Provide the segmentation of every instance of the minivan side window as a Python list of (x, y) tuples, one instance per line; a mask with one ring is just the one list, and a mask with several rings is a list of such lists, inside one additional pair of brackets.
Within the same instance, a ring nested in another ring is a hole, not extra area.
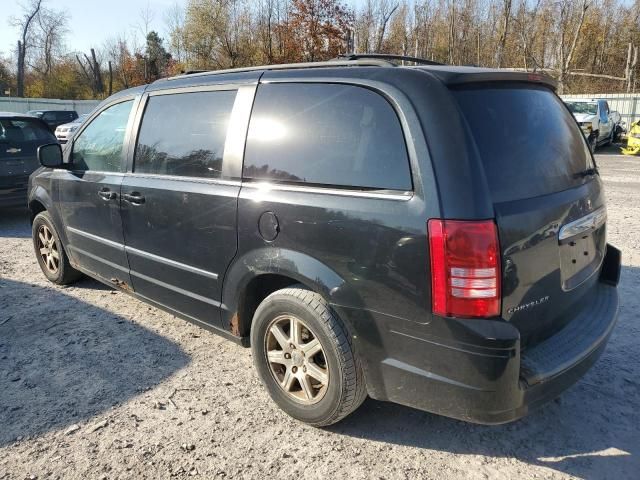
[(328, 84), (268, 84), (259, 86), (255, 100), (247, 138), (243, 171), (243, 178), (356, 188), (412, 190), (412, 183), (406, 145), (398, 117), (391, 105), (380, 95), (368, 89), (350, 85)]
[(229, 121), (237, 91), (226, 90), (156, 95), (149, 98), (141, 124), (135, 153), (134, 172), (178, 176), (206, 178), (217, 178), (221, 177), (224, 148)]
[(104, 110), (75, 138), (72, 149), (71, 158), (74, 170), (116, 172), (121, 171), (124, 140), (128, 121), (134, 100), (129, 100), (111, 106)]

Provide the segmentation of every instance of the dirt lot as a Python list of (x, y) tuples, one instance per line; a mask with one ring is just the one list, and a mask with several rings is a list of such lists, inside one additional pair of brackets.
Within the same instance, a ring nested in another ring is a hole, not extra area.
[(620, 322), (603, 357), (584, 379), (558, 399), (517, 423), (496, 427), (476, 426), (395, 405), (369, 400), (349, 419), (329, 429), (313, 429), (290, 419), (273, 406), (251, 367), (250, 351), (87, 279), (70, 288), (57, 288), (46, 282), (33, 257), (28, 221), (23, 211), (0, 211), (0, 479), (45, 478), (106, 478), (230, 477), (347, 478), (609, 478), (617, 480), (640, 477), (640, 212), (640, 158), (598, 155), (609, 202), (609, 240), (624, 251)]

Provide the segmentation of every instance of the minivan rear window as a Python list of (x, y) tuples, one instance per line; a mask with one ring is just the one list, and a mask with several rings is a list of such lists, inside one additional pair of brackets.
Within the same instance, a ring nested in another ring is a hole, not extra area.
[(365, 189), (389, 189), (407, 191), (413, 189), (406, 146), (398, 116), (387, 100), (379, 94), (363, 87), (335, 84), (267, 84), (259, 86), (252, 113), (247, 140), (243, 172), (244, 179), (264, 180)]
[(534, 197), (557, 192), (577, 186), (589, 179), (582, 173), (594, 166), (587, 144), (573, 117), (557, 96), (546, 87), (520, 84), (507, 84), (466, 87), (453, 90), (479, 152), (493, 200), (496, 203)]
[(46, 143), (56, 142), (57, 140), (53, 134), (41, 122), (23, 118), (24, 119), (0, 119), (0, 143), (18, 143), (36, 141)]

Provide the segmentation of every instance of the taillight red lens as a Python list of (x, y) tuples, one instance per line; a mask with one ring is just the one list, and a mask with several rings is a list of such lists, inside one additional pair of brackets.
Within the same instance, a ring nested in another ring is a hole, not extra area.
[(433, 313), (441, 316), (482, 318), (498, 316), (500, 312), (501, 295), (500, 286), (500, 253), (496, 224), (492, 221), (462, 221), (431, 219), (428, 223), (431, 265), (432, 305)]

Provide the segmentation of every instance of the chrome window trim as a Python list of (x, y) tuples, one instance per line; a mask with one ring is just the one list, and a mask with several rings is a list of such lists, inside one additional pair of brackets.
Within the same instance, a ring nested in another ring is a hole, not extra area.
[(192, 93), (198, 93), (212, 91), (221, 91), (238, 90), (244, 87), (251, 86), (255, 87), (257, 84), (257, 80), (250, 83), (225, 83), (205, 85), (180, 86), (178, 87), (169, 85), (165, 88), (147, 91), (144, 93), (149, 97), (161, 95), (181, 94)]
[(126, 172), (99, 171), (100, 170), (80, 170), (66, 169), (62, 168), (60, 169), (54, 169), (54, 171), (70, 172), (70, 173), (87, 175), (85, 174), (99, 174), (105, 176), (109, 176), (124, 177)]
[(604, 206), (576, 220), (562, 226), (559, 231), (559, 242), (576, 236), (582, 233), (598, 229), (600, 227), (606, 222), (607, 218), (606, 208)]
[(246, 187), (267, 193), (270, 191), (282, 191), (306, 193), (312, 193), (342, 196), (381, 199), (390, 200), (407, 201), (413, 198), (415, 192), (411, 191), (398, 191), (392, 190), (388, 191), (370, 191), (347, 189), (343, 189), (328, 187), (318, 187), (302, 185), (297, 185), (281, 184), (265, 182), (254, 182), (245, 180), (242, 184), (242, 188)]
[(140, 173), (132, 172), (125, 175), (131, 178), (144, 178), (175, 181), (193, 183), (215, 184), (222, 185), (239, 187), (242, 183), (238, 180), (230, 180), (211, 178), (194, 177), (147, 173)]

